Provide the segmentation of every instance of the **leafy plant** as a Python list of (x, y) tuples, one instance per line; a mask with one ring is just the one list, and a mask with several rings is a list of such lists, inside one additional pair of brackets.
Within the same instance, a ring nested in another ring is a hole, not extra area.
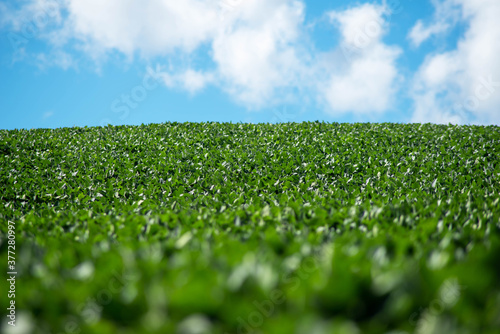
[[(17, 319), (36, 333), (372, 333), (394, 332), (443, 333), (495, 333), (500, 324), (500, 271), (496, 260), (500, 251), (500, 129), (495, 126), (463, 126), (420, 124), (346, 124), (311, 122), (277, 124), (173, 123), (130, 126), (0, 131), (0, 256), (7, 264), (7, 228), (9, 220), (16, 225)], [(7, 291), (6, 270), (2, 270), (1, 291)]]

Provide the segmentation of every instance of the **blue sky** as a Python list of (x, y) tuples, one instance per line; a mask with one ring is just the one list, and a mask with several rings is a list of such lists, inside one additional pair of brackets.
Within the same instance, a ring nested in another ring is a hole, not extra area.
[(402, 0), (372, 1), (254, 0), (164, 0), (150, 1), (128, 0), (40, 0), (2, 1), (0, 7), (0, 129), (157, 123), (169, 121), (278, 122), (317, 120), (332, 122), (420, 122), (465, 124), (500, 124), (500, 0)]

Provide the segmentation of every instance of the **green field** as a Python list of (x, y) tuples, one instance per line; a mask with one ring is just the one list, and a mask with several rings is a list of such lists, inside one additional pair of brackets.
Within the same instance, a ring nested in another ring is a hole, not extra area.
[(338, 124), (312, 122), (279, 124), (173, 123), (131, 126), (0, 131), (0, 187), (2, 330), (6, 333), (12, 330), (7, 323), (8, 231), (15, 236), (15, 287), (16, 325), (27, 333), (178, 333), (185, 334), (230, 333), (314, 334), (329, 333), (499, 333), (500, 319), (500, 128), (495, 126), (451, 126), (424, 124)]

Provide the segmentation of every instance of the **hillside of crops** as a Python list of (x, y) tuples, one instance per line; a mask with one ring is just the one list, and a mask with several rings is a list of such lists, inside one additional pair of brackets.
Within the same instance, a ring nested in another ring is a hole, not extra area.
[[(0, 333), (27, 333), (177, 333), (181, 334), (238, 333), (306, 334), (409, 333), (498, 333), (500, 318), (500, 128), (496, 126), (464, 126), (420, 124), (347, 124), (307, 122), (277, 124), (171, 123), (134, 126), (17, 130), (0, 130), (0, 244), (2, 319)], [(9, 235), (15, 235), (15, 289), (16, 329), (7, 323), (8, 255)]]

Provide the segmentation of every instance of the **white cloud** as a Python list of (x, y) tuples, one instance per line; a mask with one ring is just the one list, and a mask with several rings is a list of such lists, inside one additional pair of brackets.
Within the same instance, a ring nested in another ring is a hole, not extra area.
[(185, 90), (192, 94), (194, 94), (202, 90), (209, 84), (214, 82), (215, 78), (213, 73), (197, 71), (190, 68), (182, 72), (178, 71), (174, 73), (170, 73), (165, 71), (160, 71), (159, 75), (164, 84), (168, 87), (173, 88), (180, 87)]
[(408, 37), (414, 47), (419, 47), (424, 42), (434, 35), (445, 33), (459, 20), (461, 15), (459, 7), (456, 0), (433, 0), (435, 11), (432, 23), (426, 25), (422, 20), (418, 20), (413, 28), (409, 31)]
[(498, 123), (500, 116), (500, 63), (497, 58), (500, 53), (500, 20), (500, 2), (496, 0), (453, 0), (454, 4), (460, 6), (461, 12), (461, 19), (468, 27), (463, 37), (459, 41), (455, 50), (429, 55), (415, 75), (412, 94), (414, 99), (415, 109), (412, 118), (413, 122), (460, 123)]
[(385, 6), (382, 6), (370, 4), (366, 4), (343, 11), (339, 12), (334, 11), (327, 14), (332, 21), (339, 24), (340, 26), (341, 33), (345, 42), (360, 48), (378, 42), (382, 36), (386, 24), (383, 16), (387, 10)]
[(116, 50), (132, 56), (137, 51), (146, 56), (167, 54), (178, 49), (186, 52), (190, 52), (197, 48), (201, 43), (209, 41), (218, 27), (218, 10), (213, 1), (188, 0), (178, 1), (159, 1), (109, 0), (105, 1), (97, 0), (69, 0), (67, 9), (69, 13), (66, 26), (73, 32), (73, 36), (90, 46), (97, 52), (105, 50)]
[(299, 78), (303, 70), (304, 60), (300, 54), (298, 42), (304, 17), (304, 7), (302, 3), (297, 1), (274, 1), (256, 0), (242, 3), (240, 12), (233, 16), (235, 24), (222, 29), (214, 39), (212, 44), (213, 56), (224, 89), (229, 92), (238, 100), (248, 105), (258, 107), (273, 100), (277, 89), (288, 88), (299, 85)]
[(386, 32), (387, 26), (384, 16), (387, 10), (385, 6), (366, 4), (341, 12), (331, 12), (329, 15), (333, 22), (338, 25), (342, 36), (341, 49), (347, 61), (347, 66), (340, 66), (335, 62), (327, 65), (329, 76), (320, 89), (328, 105), (330, 113), (334, 114), (352, 112), (365, 115), (383, 112), (390, 108), (397, 90), (398, 76), (396, 61), (401, 52), (399, 48), (382, 43), (382, 38)]
[(408, 36), (414, 46), (417, 47), (421, 45), (422, 43), (433, 35), (441, 33), (446, 31), (450, 26), (447, 22), (437, 22), (431, 25), (426, 27), (420, 19), (415, 25), (410, 32)]

